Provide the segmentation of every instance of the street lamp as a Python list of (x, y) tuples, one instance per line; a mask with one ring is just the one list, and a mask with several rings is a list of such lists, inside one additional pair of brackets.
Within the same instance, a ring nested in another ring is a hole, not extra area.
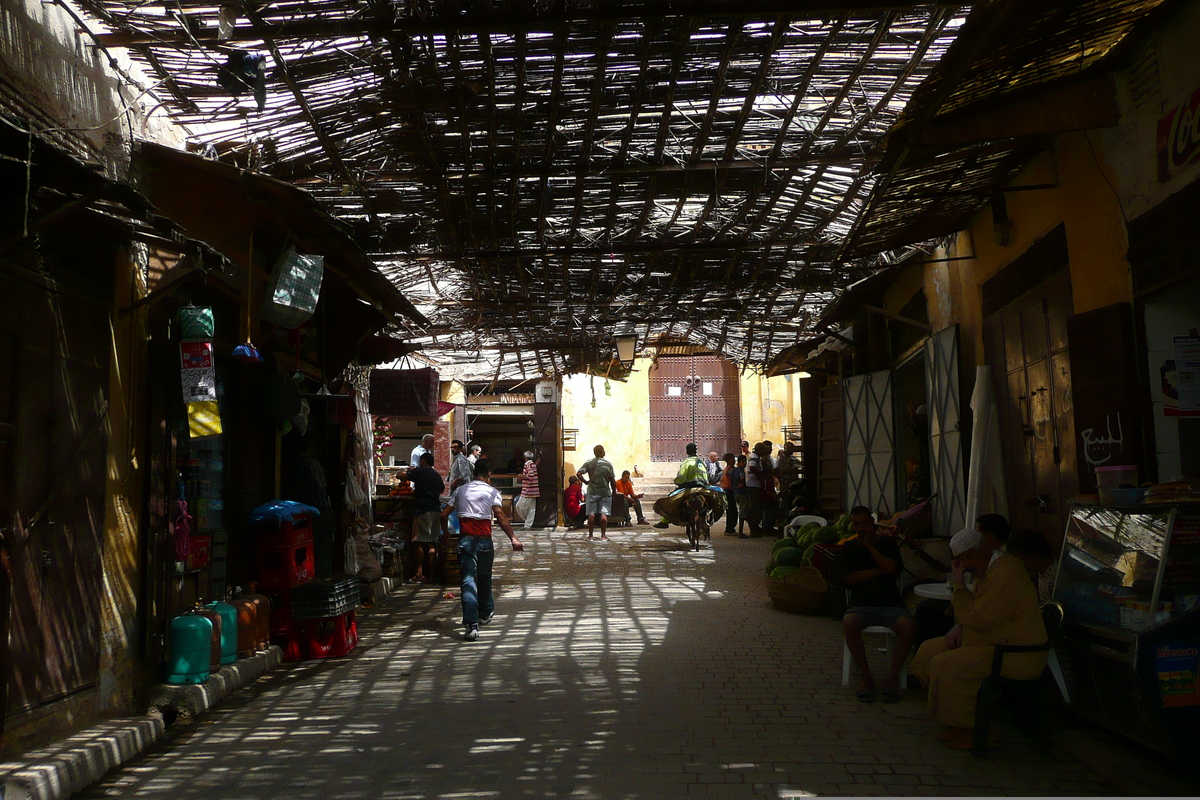
[(637, 344), (637, 338), (635, 334), (630, 335), (623, 335), (614, 337), (615, 341), (618, 359), (622, 366), (628, 369), (632, 368), (634, 363)]

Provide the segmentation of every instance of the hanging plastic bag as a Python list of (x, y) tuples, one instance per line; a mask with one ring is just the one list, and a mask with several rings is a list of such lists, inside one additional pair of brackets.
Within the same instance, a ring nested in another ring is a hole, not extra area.
[(346, 473), (344, 499), (345, 504), (348, 509), (356, 509), (369, 504), (369, 498), (363, 490), (356, 475), (352, 465), (348, 463), (346, 469)]
[(275, 264), (264, 300), (262, 317), (267, 321), (285, 328), (292, 329), (307, 321), (315, 311), (320, 293), (323, 276), (323, 256), (298, 254), (294, 247), (289, 247)]

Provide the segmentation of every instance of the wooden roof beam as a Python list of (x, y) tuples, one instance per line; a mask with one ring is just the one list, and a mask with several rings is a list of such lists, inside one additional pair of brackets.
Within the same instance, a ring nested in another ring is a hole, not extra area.
[(179, 45), (195, 42), (226, 47), (229, 43), (297, 39), (332, 39), (357, 36), (384, 36), (391, 34), (489, 33), (544, 31), (562, 25), (608, 23), (655, 18), (780, 17), (823, 19), (850, 13), (869, 15), (934, 8), (958, 8), (965, 4), (871, 0), (796, 0), (790, 3), (777, 0), (741, 0), (737, 2), (714, 2), (710, 0), (678, 6), (662, 3), (603, 7), (598, 10), (561, 9), (553, 13), (523, 13), (506, 10), (430, 17), (425, 19), (403, 18), (391, 20), (363, 16), (340, 20), (309, 19), (263, 25), (235, 26), (228, 38), (219, 40), (216, 26), (189, 33), (182, 29), (167, 31), (146, 31), (133, 29), (97, 35), (104, 46)]

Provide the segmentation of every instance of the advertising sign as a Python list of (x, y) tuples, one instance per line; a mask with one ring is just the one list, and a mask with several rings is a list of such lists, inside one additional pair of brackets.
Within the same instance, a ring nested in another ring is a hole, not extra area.
[(1156, 147), (1158, 159), (1160, 182), (1165, 182), (1190, 166), (1200, 161), (1200, 88), (1160, 119), (1158, 125)]
[(1200, 647), (1196, 641), (1174, 641), (1165, 643), (1156, 649), (1156, 669), (1159, 679), (1159, 691), (1163, 708), (1200, 705), (1200, 694), (1197, 690), (1197, 673), (1200, 660)]

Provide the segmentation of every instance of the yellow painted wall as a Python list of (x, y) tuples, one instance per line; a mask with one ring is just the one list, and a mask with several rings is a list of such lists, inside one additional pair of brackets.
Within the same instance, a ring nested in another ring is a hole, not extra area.
[[(633, 470), (636, 464), (644, 473), (650, 463), (649, 393), (648, 373), (652, 362), (647, 358), (638, 358), (626, 383), (609, 380), (609, 394), (605, 393), (605, 378), (579, 374), (563, 377), (561, 400), (564, 429), (578, 429), (577, 450), (564, 452), (564, 475), (573, 474), (591, 455), (595, 445), (603, 445), (619, 477), (622, 470)], [(595, 408), (591, 407), (594, 388)]]
[[(563, 428), (578, 430), (577, 451), (564, 453), (564, 475), (570, 475), (590, 457), (595, 444), (602, 444), (618, 473), (626, 468), (633, 471), (635, 464), (644, 474), (651, 463), (649, 413), (649, 369), (652, 362), (647, 358), (639, 358), (627, 383), (610, 381), (610, 395), (605, 394), (603, 378), (579, 374), (563, 378), (562, 395)], [(799, 424), (800, 399), (797, 379), (793, 376), (766, 378), (755, 372), (745, 371), (739, 377), (742, 436), (752, 442), (770, 439), (779, 449), (783, 441), (782, 426)], [(595, 389), (596, 407), (591, 408), (592, 385)]]
[(955, 322), (960, 323), (964, 372), (983, 362), (982, 316), (982, 284), (1061, 223), (1065, 223), (1073, 291), (1074, 314), (1132, 299), (1125, 228), (1117, 198), (1107, 181), (1114, 181), (1100, 139), (1094, 136), (1090, 143), (1083, 133), (1061, 135), (1053, 151), (1044, 153), (1013, 179), (1011, 185), (1058, 184), (1055, 188), (1006, 193), (1008, 214), (1014, 225), (1014, 243), (1003, 247), (995, 243), (991, 208), (983, 208), (950, 246), (933, 254), (934, 259), (967, 257), (961, 260), (925, 264), (924, 278), (931, 325), (935, 331)]
[(796, 378), (790, 375), (767, 378), (758, 373), (745, 370), (740, 377), (742, 437), (752, 444), (765, 440), (771, 440), (777, 450), (781, 448), (784, 440), (782, 426), (799, 424), (799, 389)]

